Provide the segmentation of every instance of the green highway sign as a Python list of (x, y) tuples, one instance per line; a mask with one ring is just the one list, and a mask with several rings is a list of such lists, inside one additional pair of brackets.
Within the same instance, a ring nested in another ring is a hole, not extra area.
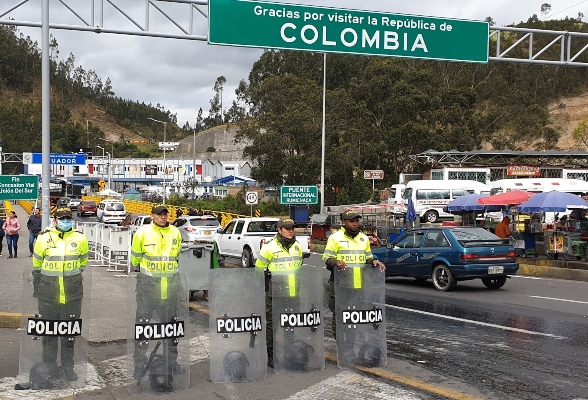
[(488, 22), (397, 14), (373, 11), (365, 11), (243, 0), (209, 0), (209, 44), (294, 50), (430, 59), (487, 63), (489, 48), (489, 26)]
[(14, 176), (8, 175), (0, 175), (0, 200), (35, 200), (38, 196), (38, 188), (39, 178), (34, 175), (18, 175)]
[(291, 205), (318, 204), (318, 187), (314, 186), (282, 186), (280, 192), (280, 203), (286, 205)]

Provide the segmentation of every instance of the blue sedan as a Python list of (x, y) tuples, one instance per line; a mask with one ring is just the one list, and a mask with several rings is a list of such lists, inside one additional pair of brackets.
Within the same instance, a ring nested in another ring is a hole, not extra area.
[(458, 281), (481, 279), (484, 285), (490, 289), (498, 289), (504, 285), (508, 276), (516, 274), (519, 267), (517, 262), (515, 248), (507, 242), (482, 228), (456, 227), (431, 227), (411, 230), (406, 232), (387, 247), (373, 250), (373, 254), (386, 265), (386, 277), (399, 276), (413, 277), (418, 280), (432, 279), (435, 288), (441, 291), (448, 291), (454, 289)]

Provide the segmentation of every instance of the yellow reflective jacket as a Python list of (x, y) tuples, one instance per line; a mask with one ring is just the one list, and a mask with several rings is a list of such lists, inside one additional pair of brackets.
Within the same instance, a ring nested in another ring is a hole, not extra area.
[(296, 274), (291, 273), (300, 268), (303, 262), (302, 246), (296, 241), (287, 251), (281, 244), (276, 237), (261, 248), (259, 257), (256, 261), (256, 267), (267, 269), (272, 272), (271, 283), (271, 287), (268, 291), (269, 296), (280, 296), (293, 297), (298, 295), (298, 286), (296, 283)]
[(159, 277), (168, 277), (178, 273), (178, 264), (182, 238), (181, 234), (175, 226), (169, 225), (165, 227), (160, 227), (151, 221), (151, 224), (143, 226), (134, 234), (132, 243), (131, 254), (131, 265), (140, 267), (140, 273), (150, 276)]
[[(344, 261), (349, 267), (353, 268), (355, 264), (364, 265), (374, 258), (371, 249), (369, 239), (364, 233), (360, 232), (353, 238), (347, 235), (343, 227), (331, 235), (328, 240), (322, 258), (324, 262), (331, 257), (339, 261)], [(360, 275), (360, 269), (354, 268), (352, 271), (354, 282), (354, 287), (359, 289), (362, 285)], [(327, 267), (331, 272), (330, 281), (334, 279), (334, 268), (328, 264)]]
[(133, 238), (131, 249), (131, 263), (134, 268), (140, 266), (140, 276), (147, 277), (137, 282), (139, 283), (146, 283), (145, 279), (153, 278), (158, 280), (160, 296), (161, 300), (168, 300), (168, 289), (174, 292), (177, 290), (177, 279), (168, 282), (168, 278), (174, 277), (178, 278), (179, 255), (181, 251), (182, 235), (175, 226), (169, 225), (165, 227), (161, 227), (152, 222), (148, 225), (145, 225), (138, 229)]
[(256, 267), (267, 268), (272, 272), (277, 271), (295, 270), (301, 266), (303, 261), (302, 248), (300, 244), (296, 241), (287, 251), (275, 237), (261, 248), (259, 257), (256, 261)]
[(81, 274), (88, 262), (88, 239), (83, 233), (73, 230), (62, 232), (54, 228), (49, 228), (38, 236), (34, 248), (32, 264), (34, 269), (33, 273), (35, 277), (36, 295), (39, 299), (64, 304), (69, 300), (79, 299), (83, 297), (82, 278)]

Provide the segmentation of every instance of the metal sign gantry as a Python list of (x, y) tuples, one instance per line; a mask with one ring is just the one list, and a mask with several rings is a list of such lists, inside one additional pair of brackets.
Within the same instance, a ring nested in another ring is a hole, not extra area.
[[(52, 14), (64, 19), (72, 16), (82, 23), (70, 24), (50, 22), (49, 29), (84, 31), (89, 32), (202, 41), (208, 41), (207, 26), (200, 35), (195, 33), (195, 24), (199, 17), (207, 19), (208, 0), (91, 0), (80, 5), (78, 1), (74, 6), (65, 0), (47, 0), (56, 6), (62, 5)], [(587, 67), (588, 61), (580, 61), (579, 57), (588, 50), (588, 33), (491, 26), (489, 37), (489, 60), (493, 61), (548, 65)], [(31, 21), (19, 20), (15, 13), (33, 0), (14, 0), (14, 4), (5, 9), (0, 8), (0, 24), (42, 28), (42, 21)], [(163, 16), (168, 23), (164, 31), (155, 31), (151, 28), (152, 20), (158, 16)], [(106, 13), (119, 13), (129, 22), (129, 29), (121, 28), (118, 20), (105, 18)], [(538, 43), (540, 37), (549, 37), (549, 44), (541, 46)], [(504, 41), (516, 34), (516, 41), (505, 46)], [(183, 21), (173, 15), (181, 11)], [(516, 56), (517, 51), (525, 54), (525, 57)], [(4, 5), (8, 0), (1, 0), (0, 4)], [(135, 7), (142, 3), (144, 7)], [(556, 52), (548, 52), (555, 48)]]
[[(7, 8), (0, 8), (0, 24), (41, 28), (42, 70), (42, 195), (43, 227), (49, 226), (50, 136), (50, 29), (65, 30), (177, 39), (201, 41), (208, 41), (208, 24), (201, 24), (202, 34), (198, 35), (194, 33), (196, 15), (207, 19), (209, 15), (198, 6), (208, 6), (208, 0), (89, 0), (81, 4), (77, 1), (75, 6), (65, 0), (41, 0), (41, 21), (27, 21), (19, 19), (19, 13), (33, 1), (29, 0), (0, 0), (0, 7), (10, 4)], [(588, 62), (578, 58), (588, 49), (588, 34), (584, 33), (541, 30), (491, 26), (489, 33), (489, 61), (511, 62), (548, 65), (583, 67), (588, 66)], [(163, 16), (167, 23), (164, 31), (156, 31), (151, 28), (152, 15)], [(548, 44), (537, 50), (537, 37), (547, 35), (552, 39)], [(122, 15), (128, 23), (128, 28), (121, 27), (120, 18), (104, 18), (112, 13)], [(505, 49), (501, 47), (503, 40), (509, 39), (514, 32), (516, 40)], [(50, 22), (49, 6), (51, 2), (54, 19), (65, 20), (65, 23)], [(181, 15), (183, 21), (173, 15)], [(187, 8), (188, 23), (185, 22)], [(138, 3), (144, 7), (135, 7)], [(548, 51), (555, 48), (559, 51)]]

